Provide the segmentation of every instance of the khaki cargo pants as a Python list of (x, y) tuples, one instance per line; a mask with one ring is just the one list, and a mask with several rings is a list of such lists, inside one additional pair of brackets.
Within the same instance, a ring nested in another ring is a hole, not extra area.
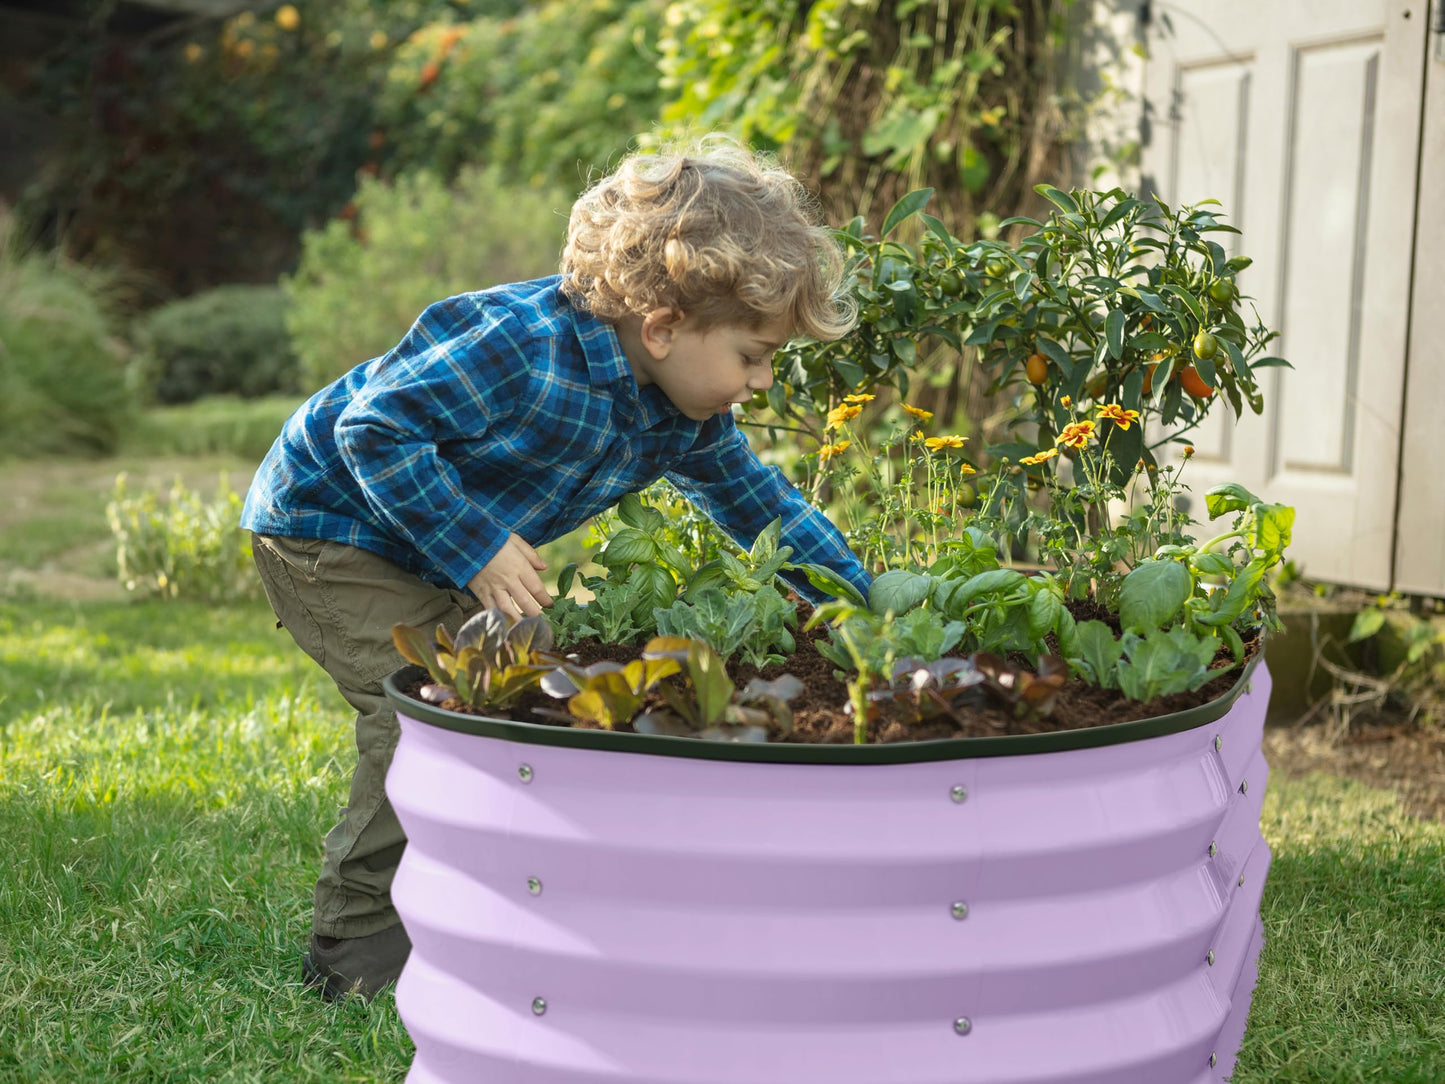
[(253, 535), (253, 555), (272, 609), (300, 647), (328, 673), (356, 714), (355, 723), (357, 759), (348, 801), (325, 840), (322, 866), (314, 896), (313, 933), (340, 938), (369, 936), (399, 923), (390, 896), (390, 886), (407, 841), (383, 788), (400, 728), (382, 690), (381, 680), (404, 663), (392, 641), (392, 626), (400, 622), (430, 629), (442, 622), (453, 632), (481, 605), (470, 593), (431, 585), (372, 552), (330, 541), (257, 535)]

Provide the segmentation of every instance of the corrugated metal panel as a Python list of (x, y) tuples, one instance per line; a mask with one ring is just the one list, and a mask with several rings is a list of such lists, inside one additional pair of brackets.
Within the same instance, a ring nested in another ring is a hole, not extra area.
[(1243, 1033), (1261, 939), (1258, 904), (1270, 857), (1257, 823), (1268, 770), (1259, 751), (1270, 681), (1264, 667), (1225, 717), (1193, 730), (1124, 744), (1043, 754), (890, 765), (740, 763), (524, 744), (444, 730), (406, 718), (387, 788), (410, 841), (392, 892), (414, 946), (396, 998), (417, 1050), (409, 1082), (535, 1084), (1193, 1084), (1225, 1078)]

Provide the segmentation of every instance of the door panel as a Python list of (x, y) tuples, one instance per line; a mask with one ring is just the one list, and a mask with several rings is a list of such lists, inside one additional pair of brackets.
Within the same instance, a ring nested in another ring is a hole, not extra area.
[(1199, 452), (1184, 476), (1197, 493), (1224, 480), (1238, 480), (1263, 497), (1297, 507), (1292, 554), (1310, 576), (1376, 588), (1389, 586), (1401, 417), (1405, 329), (1425, 36), (1424, 13), (1377, 0), (1247, 3), (1237, 0), (1190, 0), (1163, 5), (1150, 28), (1146, 94), (1156, 126), (1144, 151), (1144, 186), (1173, 203), (1219, 198), (1228, 221), (1244, 232), (1236, 250), (1256, 260), (1239, 278), (1265, 324), (1283, 332), (1269, 351), (1292, 360), (1295, 370), (1262, 370), (1265, 414), (1246, 413), (1236, 427), (1221, 403), (1194, 443)]

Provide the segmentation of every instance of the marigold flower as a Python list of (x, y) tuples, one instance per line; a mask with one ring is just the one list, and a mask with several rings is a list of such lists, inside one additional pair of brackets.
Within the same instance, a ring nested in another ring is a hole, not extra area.
[(1195, 453), (1195, 448), (1191, 445), (1185, 445), (1183, 451), (1183, 457), (1186, 459), (1191, 458)]
[(1095, 422), (1088, 420), (1069, 424), (1056, 439), (1055, 444), (1078, 449), (1084, 448), (1093, 436), (1096, 426)]
[(1098, 418), (1102, 420), (1106, 419), (1112, 421), (1121, 429), (1126, 431), (1130, 428), (1132, 423), (1138, 420), (1140, 416), (1138, 411), (1132, 410), (1126, 410), (1119, 404), (1109, 404), (1098, 407)]
[(862, 409), (860, 406), (845, 403), (832, 409), (828, 414), (826, 428), (830, 429), (838, 427), (860, 414)]
[(961, 448), (968, 438), (956, 435), (945, 435), (945, 436), (925, 438), (924, 443), (925, 447), (931, 450), (937, 450), (945, 448)]
[(930, 421), (934, 416), (933, 412), (916, 407), (906, 403), (902, 403), (902, 408), (906, 413), (918, 419), (922, 422)]
[(1029, 465), (1037, 465), (1057, 456), (1059, 454), (1056, 446), (1042, 451), (1034, 455), (1022, 457), (1020, 462)]
[(961, 474), (966, 475), (971, 475), (977, 473), (976, 469), (972, 466), (966, 463), (959, 463), (957, 466)]
[(852, 441), (846, 440), (823, 445), (818, 451), (818, 455), (820, 462), (825, 462), (836, 456), (842, 454), (850, 445)]
[(1073, 406), (1072, 398), (1068, 395), (1061, 396), (1060, 402), (1061, 406), (1067, 409)]
[(869, 402), (875, 399), (875, 395), (868, 393), (854, 393), (844, 397), (844, 403), (849, 404), (860, 404)]

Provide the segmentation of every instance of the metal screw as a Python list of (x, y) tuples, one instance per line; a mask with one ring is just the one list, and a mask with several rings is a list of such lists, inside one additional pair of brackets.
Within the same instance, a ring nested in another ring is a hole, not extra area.
[(962, 901), (957, 901), (951, 904), (951, 912), (953, 917), (960, 920), (965, 919), (968, 915), (969, 909), (967, 903)]
[(951, 788), (951, 798), (956, 803), (961, 803), (965, 801), (967, 796), (967, 789), (962, 785), (956, 785)]
[(1209, 853), (1210, 857), (1214, 857), (1217, 853), (1218, 849), (1216, 841), (1211, 841), (1209, 848)]
[(537, 877), (529, 877), (527, 880), (528, 891), (535, 896), (540, 895), (542, 891), (542, 883)]
[(1248, 783), (1247, 778), (1241, 782), (1240, 791), (1243, 794), (1247, 794), (1248, 788)]
[(1245, 878), (1243, 874), (1241, 874), (1238, 879), (1238, 885), (1242, 887), (1245, 882)]
[(518, 767), (518, 775), (521, 781), (528, 784), (533, 778), (533, 770), (530, 765), (523, 763)]
[(1222, 748), (1222, 736), (1216, 735), (1214, 738), (1214, 748), (1218, 753)]
[(546, 1013), (547, 1007), (547, 1003), (545, 999), (541, 997), (535, 997), (532, 1002), (532, 1010), (534, 1014), (540, 1016)]
[(954, 1029), (957, 1035), (967, 1035), (971, 1030), (971, 1021), (965, 1017), (960, 1017), (954, 1020)]
[(1245, 685), (1245, 692), (1247, 693), (1252, 692), (1253, 686), (1252, 680), (1248, 680)]
[(1209, 966), (1213, 966), (1215, 962), (1215, 954), (1213, 950), (1209, 950), (1207, 954), (1207, 963)]
[(1217, 1064), (1217, 1056), (1215, 1053), (1211, 1053), (1209, 1061), (1210, 1066), (1213, 1067)]

